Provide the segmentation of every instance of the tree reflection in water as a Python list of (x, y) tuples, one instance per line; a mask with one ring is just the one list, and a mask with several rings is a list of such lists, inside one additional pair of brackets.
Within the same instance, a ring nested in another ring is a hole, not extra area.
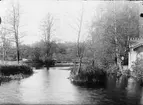
[(128, 78), (123, 76), (118, 79), (117, 80), (115, 76), (110, 76), (107, 80), (106, 84), (102, 85), (93, 84), (79, 85), (72, 84), (67, 78), (69, 77), (70, 71), (63, 68), (56, 67), (54, 68), (49, 68), (49, 70), (46, 69), (48, 68), (43, 68), (38, 70), (34, 70), (35, 73), (31, 76), (27, 78), (17, 81), (11, 81), (11, 82), (4, 80), (0, 79), (0, 85), (1, 83), (0, 90), (0, 98), (4, 96), (4, 99), (0, 99), (0, 102), (13, 102), (12, 100), (16, 101), (17, 100), (22, 103), (33, 104), (82, 104), (86, 104), (107, 105), (138, 105), (143, 104), (143, 88), (132, 78)]

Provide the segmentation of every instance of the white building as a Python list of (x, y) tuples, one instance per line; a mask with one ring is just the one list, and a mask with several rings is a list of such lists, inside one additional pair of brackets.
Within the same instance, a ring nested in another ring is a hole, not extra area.
[[(131, 71), (132, 69), (132, 65), (134, 65), (134, 62), (138, 59), (136, 58), (143, 59), (143, 16), (142, 18), (143, 14), (143, 2), (135, 2), (138, 4), (139, 8), (139, 37), (141, 38), (136, 38), (130, 39), (130, 43), (131, 41), (129, 48), (130, 46), (130, 50), (128, 56), (128, 67)], [(142, 17), (141, 15), (142, 13)]]
[(133, 38), (135, 39), (131, 39), (132, 44), (130, 44), (129, 48), (130, 46), (130, 50), (128, 56), (128, 67), (131, 71), (132, 69), (132, 65), (134, 65), (134, 62), (138, 59), (143, 59), (143, 38)]

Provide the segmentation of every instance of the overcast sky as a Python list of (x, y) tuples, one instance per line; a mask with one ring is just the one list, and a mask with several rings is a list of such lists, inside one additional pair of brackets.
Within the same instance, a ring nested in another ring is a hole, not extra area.
[[(74, 28), (76, 28), (77, 21), (77, 17), (79, 18), (81, 12), (82, 6), (83, 4), (84, 11), (84, 15), (83, 20), (84, 20), (83, 24), (81, 40), (85, 40), (86, 39), (88, 26), (89, 26), (92, 19), (95, 14), (95, 8), (98, 3), (99, 2), (91, 1), (86, 2), (80, 1), (59, 1), (41, 0), (16, 0), (20, 2), (22, 12), (21, 19), (21, 24), (24, 26), (22, 27), (25, 32), (27, 36), (23, 38), (24, 44), (30, 44), (35, 43), (35, 42), (40, 40), (41, 39), (40, 24), (42, 20), (46, 15), (46, 14), (50, 12), (53, 16), (55, 21), (55, 29), (54, 35), (52, 38), (53, 40), (66, 41), (76, 41), (77, 39), (77, 34)], [(12, 0), (5, 0), (1, 2), (0, 3), (0, 14), (2, 17), (6, 14), (6, 10), (10, 7), (9, 5), (11, 1)]]

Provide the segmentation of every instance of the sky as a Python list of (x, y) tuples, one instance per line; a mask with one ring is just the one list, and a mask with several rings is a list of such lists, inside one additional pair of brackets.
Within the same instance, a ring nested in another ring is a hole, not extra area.
[[(76, 28), (77, 30), (77, 25), (78, 21), (77, 20), (80, 16), (82, 8), (83, 5), (83, 21), (81, 37), (81, 41), (83, 41), (87, 39), (88, 33), (87, 35), (88, 28), (94, 15), (95, 15), (95, 8), (98, 4), (98, 2), (92, 1), (84, 1), (86, 2), (80, 1), (62, 1), (42, 0), (15, 0), (16, 2), (18, 1), (20, 5), (21, 9), (21, 20), (22, 30), (25, 34), (26, 36), (21, 39), (24, 45), (25, 44), (32, 44), (39, 41), (43, 38), (42, 37), (40, 29), (41, 21), (45, 18), (46, 14), (51, 13), (54, 18), (54, 27), (55, 31), (53, 32), (52, 39), (60, 42), (68, 42), (68, 41), (72, 42), (77, 40), (77, 33)], [(0, 2), (0, 16), (3, 17), (6, 15), (8, 8), (9, 10), (11, 0), (4, 0)]]

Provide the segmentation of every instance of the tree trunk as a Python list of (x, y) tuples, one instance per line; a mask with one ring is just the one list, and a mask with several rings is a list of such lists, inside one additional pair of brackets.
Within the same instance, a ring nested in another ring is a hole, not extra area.
[(94, 58), (92, 61), (92, 67), (94, 67)]
[(3, 44), (3, 64), (5, 61), (5, 54), (6, 56), (5, 52), (5, 48)]
[(118, 43), (116, 35), (115, 38), (115, 44), (116, 42), (115, 48), (116, 52), (115, 50), (117, 61), (116, 63), (119, 68), (119, 71), (123, 72), (121, 71), (123, 70), (120, 57), (119, 51), (120, 52), (118, 48)]
[(82, 58), (80, 56), (79, 58), (79, 64), (77, 72), (77, 74), (79, 74), (81, 69)]
[(2, 53), (3, 57), (3, 63), (5, 63), (6, 52), (5, 41), (5, 37), (2, 38), (3, 42), (1, 43), (3, 43), (2, 48), (3, 46), (3, 55)]
[(20, 54), (19, 49), (19, 45), (18, 36), (15, 32), (16, 45), (17, 53), (17, 61), (19, 65)]
[(123, 72), (121, 71), (123, 71), (122, 63), (121, 65), (121, 60), (118, 54), (117, 56), (117, 66), (119, 67), (119, 71)]
[(114, 36), (115, 44), (115, 50), (117, 61), (117, 63), (116, 63), (119, 68), (119, 71), (123, 72), (122, 71), (122, 66), (120, 56), (119, 52), (120, 54), (119, 47), (117, 36), (117, 27), (116, 22), (117, 24), (116, 19), (116, 8), (115, 1), (113, 2), (114, 4), (114, 26), (115, 24), (114, 28), (115, 34), (114, 32), (115, 38)]
[(20, 54), (19, 50), (19, 46), (18, 42), (16, 43), (17, 49), (17, 61), (19, 65)]

